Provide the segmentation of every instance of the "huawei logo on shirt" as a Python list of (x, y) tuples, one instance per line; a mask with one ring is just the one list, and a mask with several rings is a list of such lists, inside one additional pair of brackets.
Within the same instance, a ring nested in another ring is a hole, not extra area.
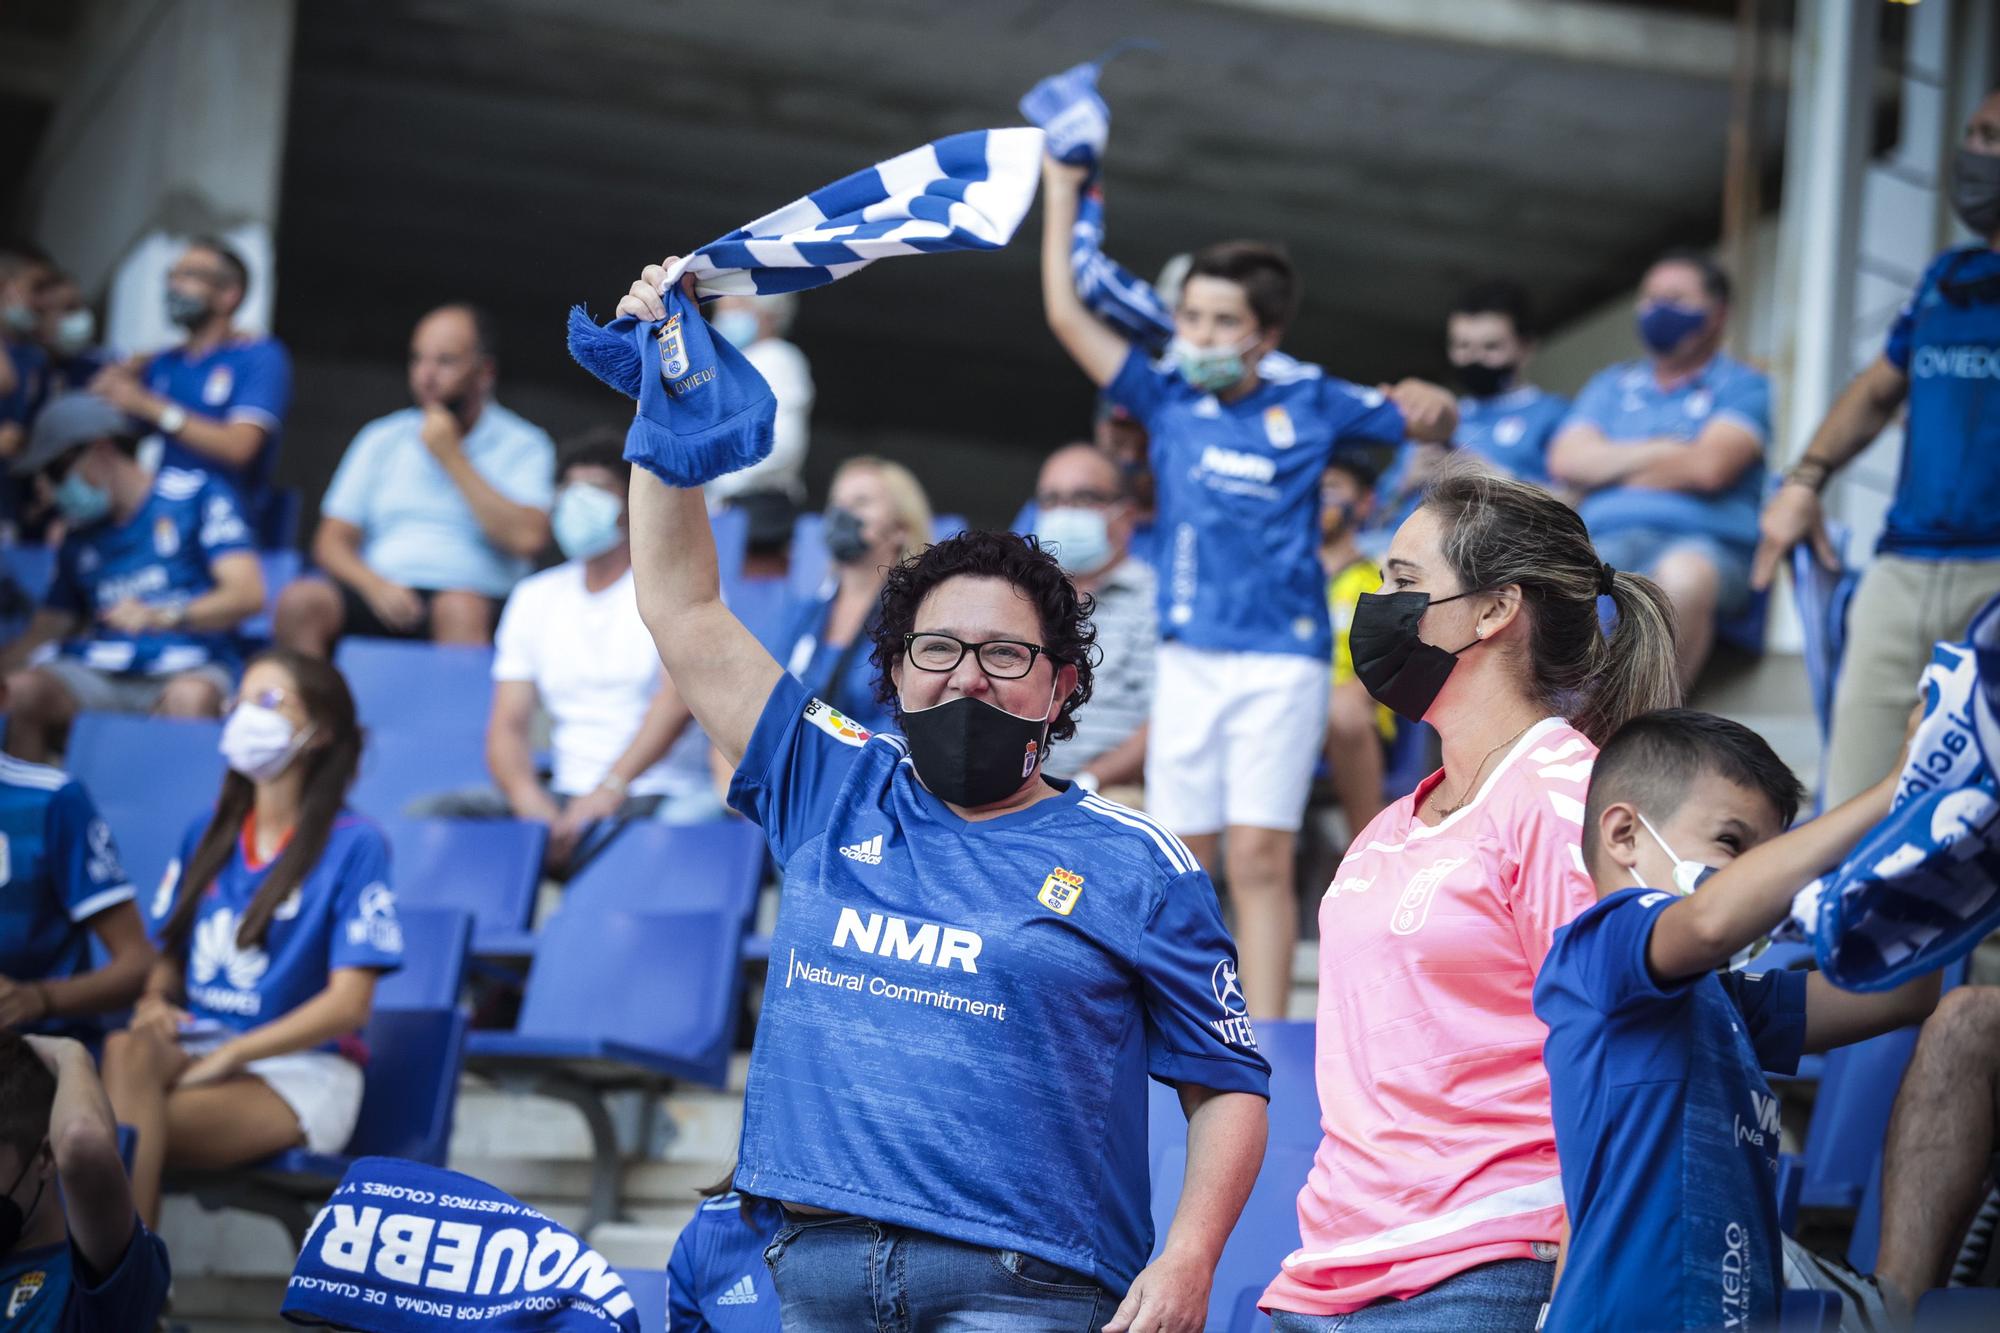
[(261, 947), (240, 948), (236, 940), (239, 922), (236, 914), (228, 908), (222, 908), (202, 920), (196, 927), (191, 945), (189, 965), (191, 980), (198, 985), (208, 985), (221, 975), (229, 987), (240, 991), (253, 989), (268, 969), (269, 957)]

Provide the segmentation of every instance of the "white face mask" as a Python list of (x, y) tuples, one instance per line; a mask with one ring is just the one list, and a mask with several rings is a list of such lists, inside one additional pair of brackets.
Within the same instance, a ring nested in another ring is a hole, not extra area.
[(257, 703), (245, 702), (237, 705), (226, 721), (220, 737), (219, 751), (231, 769), (254, 781), (269, 781), (284, 771), (301, 750), (312, 732), (296, 730), (289, 720), (275, 710)]
[[(1634, 811), (1646, 830), (1673, 861), (1672, 890), (1682, 896), (1691, 896), (1705, 879), (1717, 869), (1698, 862), (1680, 858), (1643, 814)], [(1766, 935), (1753, 941), (1733, 955), (1728, 964), (1729, 971), (1741, 971), (1771, 945), (1771, 937)], [(1640, 887), (1650, 889), (1634, 863), (1631, 874)]]

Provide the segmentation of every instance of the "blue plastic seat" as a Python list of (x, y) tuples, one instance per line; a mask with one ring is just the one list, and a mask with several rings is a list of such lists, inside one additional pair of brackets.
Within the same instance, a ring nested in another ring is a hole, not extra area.
[(633, 1298), (639, 1327), (643, 1333), (659, 1333), (667, 1328), (668, 1289), (666, 1272), (661, 1270), (620, 1267), (616, 1270)]
[(66, 763), (68, 771), (85, 785), (116, 839), (128, 876), (140, 893), (142, 908), (172, 861), (192, 820), (215, 801), (226, 767), (218, 751), (220, 722), (83, 712), (73, 724)]
[(602, 1094), (611, 1089), (636, 1088), (655, 1093), (678, 1079), (719, 1087), (726, 1081), (740, 999), (741, 914), (716, 909), (636, 912), (605, 909), (582, 902), (573, 894), (543, 927), (526, 983), (518, 1025), (513, 1032), (475, 1031), (468, 1042), (468, 1061), (483, 1071), (568, 1102), (581, 1111), (592, 1135), (594, 1157), (591, 1199), (584, 1230), (620, 1214), (623, 1159)]
[(0, 565), (30, 599), (39, 604), (44, 600), (53, 580), (55, 569), (55, 549), (40, 545), (10, 545), (0, 549)]
[(447, 908), (415, 908), (402, 901), (397, 915), (404, 943), (403, 966), (379, 977), (374, 994), (374, 1007), (388, 1010), (447, 1009), (455, 1007), (464, 984), (472, 933), (472, 917), (464, 911)]
[(1985, 1287), (1936, 1288), (1923, 1294), (1917, 1301), (1914, 1327), (1922, 1333), (1987, 1333), (2000, 1326), (2000, 1289)]
[[(1256, 1302), (1286, 1256), (1298, 1247), (1297, 1199), (1323, 1138), (1314, 1068), (1314, 1024), (1308, 1021), (1267, 1021), (1256, 1025), (1260, 1049), (1272, 1065), (1269, 1137), (1264, 1159), (1248, 1201), (1216, 1267), (1206, 1327), (1233, 1333), (1268, 1327), (1268, 1321), (1256, 1310)], [(1186, 1171), (1186, 1122), (1174, 1090), (1154, 1082), (1149, 1107), (1149, 1154), (1155, 1258), (1161, 1249), (1178, 1202)]]
[(633, 821), (570, 882), (565, 905), (589, 911), (662, 912), (719, 911), (745, 921), (755, 908), (767, 846), (762, 830), (745, 820), (730, 818), (677, 827), (649, 821)]
[(303, 560), (297, 551), (289, 549), (260, 551), (259, 559), (265, 587), (265, 599), (262, 611), (237, 627), (236, 635), (248, 651), (259, 651), (270, 643), (273, 636), (273, 619), (278, 599), (285, 587), (301, 576)]
[(1843, 1299), (1836, 1293), (1828, 1291), (1786, 1289), (1780, 1293), (1778, 1333), (1838, 1333), (1843, 1309)]
[(748, 514), (746, 510), (732, 506), (712, 512), (710, 516), (719, 574), (725, 584), (737, 578), (740, 574), (746, 556), (748, 531)]
[[(787, 585), (794, 596), (803, 598), (816, 597), (830, 573), (830, 562), (823, 536), (823, 515), (816, 512), (799, 514), (794, 525)], [(946, 514), (933, 517), (932, 541), (941, 541), (967, 529), (968, 525), (963, 515)]]
[(791, 591), (786, 578), (739, 578), (724, 584), (724, 599), (730, 609), (760, 643), (771, 643), (783, 630), (793, 604)]
[[(1802, 543), (1791, 552), (1791, 570), (1802, 632), (1803, 654), (1813, 705), (1823, 741), (1830, 735), (1833, 699), (1844, 649), (1847, 612), (1859, 575), (1848, 567), (1834, 573), (1820, 564), (1809, 543)], [(1850, 536), (1844, 524), (1828, 523), (1828, 535), (1836, 551), (1845, 552)]]
[(496, 952), (495, 943), (524, 931), (531, 920), (547, 837), (547, 826), (533, 821), (499, 820), (488, 821), (386, 818), (379, 821), (392, 849), (392, 876), (400, 905), (410, 908), (449, 909), (466, 914), (472, 923), (474, 953)]
[(492, 785), (485, 758), (485, 720), (483, 712), (477, 726), (460, 719), (456, 725), (444, 728), (372, 724), (363, 719), (367, 732), (359, 773), (348, 799), (354, 808), (379, 820), (398, 818), (417, 799), (448, 791)]
[(339, 643), (334, 658), (354, 694), (361, 723), (375, 741), (390, 733), (415, 733), (428, 736), (464, 733), (483, 739), (491, 704), (493, 651), (490, 647), (349, 637)]

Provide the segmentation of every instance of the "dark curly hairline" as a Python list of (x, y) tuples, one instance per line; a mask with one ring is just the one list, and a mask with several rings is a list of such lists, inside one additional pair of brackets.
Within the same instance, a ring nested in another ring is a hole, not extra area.
[(967, 530), (912, 555), (889, 568), (872, 637), (876, 697), (901, 716), (900, 702), (890, 671), (903, 656), (904, 636), (912, 631), (918, 609), (929, 593), (956, 576), (1003, 579), (1036, 606), (1046, 654), (1077, 669), (1077, 686), (1062, 703), (1048, 735), (1051, 742), (1066, 741), (1076, 734), (1075, 713), (1089, 700), (1092, 690), (1096, 630), (1091, 621), (1095, 599), (1077, 589), (1052, 555), (1034, 537), (1005, 532)]

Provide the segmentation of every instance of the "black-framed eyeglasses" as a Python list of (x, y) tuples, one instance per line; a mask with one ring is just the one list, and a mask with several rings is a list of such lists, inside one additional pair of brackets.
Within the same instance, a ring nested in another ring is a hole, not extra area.
[(1019, 679), (1031, 671), (1038, 656), (1048, 651), (1040, 645), (1005, 638), (972, 643), (941, 632), (911, 632), (904, 636), (906, 660), (917, 669), (937, 673), (949, 672), (957, 667), (967, 651), (975, 651), (982, 670), (994, 679)]

